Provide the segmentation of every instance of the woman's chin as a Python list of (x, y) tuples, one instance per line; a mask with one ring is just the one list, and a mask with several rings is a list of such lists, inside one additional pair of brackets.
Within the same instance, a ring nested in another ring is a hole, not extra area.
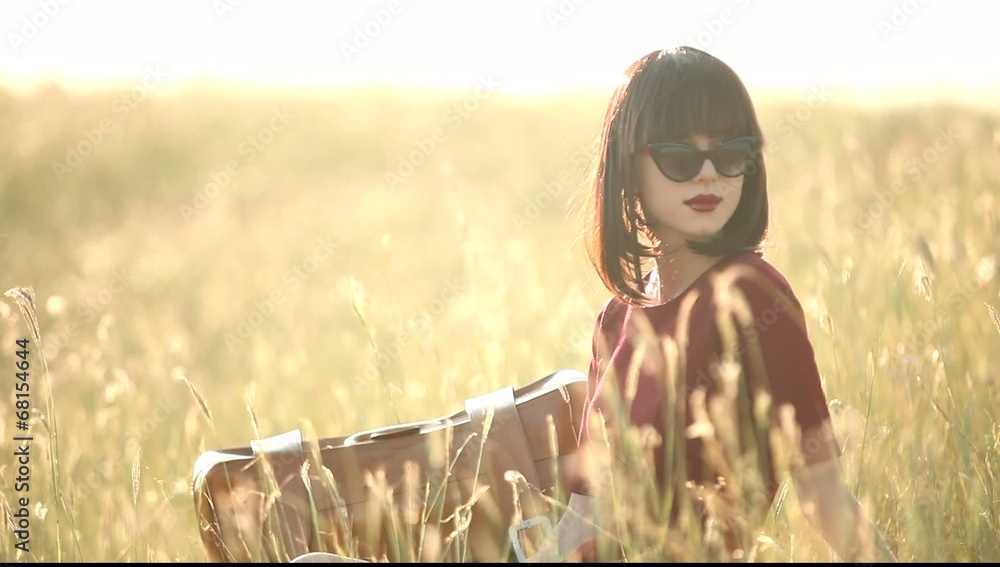
[(688, 242), (697, 242), (702, 243), (711, 241), (717, 237), (722, 230), (710, 230), (706, 229), (706, 230), (693, 231), (685, 236)]

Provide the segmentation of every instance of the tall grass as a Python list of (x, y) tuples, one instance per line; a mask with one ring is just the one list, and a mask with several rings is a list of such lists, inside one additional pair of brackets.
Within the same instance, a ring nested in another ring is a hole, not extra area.
[[(204, 558), (190, 494), (191, 465), (205, 449), (248, 445), (249, 440), (309, 424), (324, 437), (450, 414), (468, 398), (508, 384), (523, 385), (561, 367), (587, 368), (595, 315), (607, 296), (583, 257), (573, 195), (584, 179), (606, 100), (589, 96), (520, 101), (491, 96), (455, 126), (448, 113), (467, 93), (407, 94), (374, 90), (330, 94), (327, 98), (194, 92), (144, 101), (123, 121), (110, 110), (117, 93), (70, 94), (54, 88), (23, 96), (0, 92), (3, 288), (32, 287), (39, 333), (32, 366), (31, 554), (16, 553), (11, 529), (0, 540), (0, 561), (192, 561)], [(787, 275), (804, 307), (851, 484), (901, 560), (992, 561), (1000, 558), (998, 507), (1000, 428), (996, 419), (999, 337), (989, 307), (997, 305), (999, 137), (996, 112), (944, 104), (872, 110), (834, 100), (791, 129), (787, 117), (799, 103), (758, 102), (764, 132), (776, 146), (767, 156), (772, 213), (767, 258)], [(758, 560), (827, 560), (830, 550), (799, 516), (790, 490), (762, 528)], [(7, 297), (0, 306), (4, 360), (13, 360), (16, 340), (33, 335), (17, 301)], [(116, 125), (78, 166), (58, 179), (52, 167), (106, 118)], [(287, 126), (251, 158), (240, 148), (284, 107), (292, 114)], [(439, 127), (447, 135), (393, 188), (385, 179)], [(655, 557), (657, 532), (641, 526), (629, 534), (629, 557)], [(13, 459), (0, 459), (0, 489), (8, 518), (15, 500)], [(0, 438), (14, 436), (13, 393), (0, 408)], [(241, 167), (217, 192), (206, 186), (235, 159)], [(352, 279), (363, 286), (367, 300), (363, 323), (355, 313)]]

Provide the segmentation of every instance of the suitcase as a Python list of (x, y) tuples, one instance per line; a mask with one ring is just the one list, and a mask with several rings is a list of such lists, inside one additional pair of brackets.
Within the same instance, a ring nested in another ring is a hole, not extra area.
[(577, 449), (577, 433), (587, 392), (587, 376), (575, 370), (560, 370), (521, 388), (508, 387), (467, 400), (464, 409), (449, 416), (374, 429), (347, 436), (307, 440), (299, 429), (249, 443), (249, 447), (208, 451), (199, 456), (194, 468), (193, 492), (202, 540), (209, 560), (217, 562), (284, 561), (310, 552), (325, 551), (352, 558), (398, 562), (433, 561), (456, 562), (513, 560), (508, 528), (525, 519), (553, 516), (568, 500), (568, 485)]

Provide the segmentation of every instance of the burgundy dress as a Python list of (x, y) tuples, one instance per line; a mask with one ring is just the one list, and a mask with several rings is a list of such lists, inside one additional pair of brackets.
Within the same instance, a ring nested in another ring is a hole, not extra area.
[[(667, 364), (661, 344), (667, 336), (677, 341), (685, 362), (679, 368), (688, 394), (701, 388), (709, 399), (724, 388), (718, 365), (726, 344), (736, 344), (729, 350), (742, 369), (735, 386), (751, 392), (759, 385), (769, 392), (774, 408), (787, 404), (794, 408), (795, 423), (804, 431), (813, 430), (831, 419), (805, 322), (803, 310), (782, 273), (757, 254), (745, 252), (722, 259), (673, 300), (653, 307), (636, 307), (613, 296), (600, 312), (595, 331), (593, 357), (589, 372), (589, 391), (580, 430), (581, 444), (591, 439), (590, 416), (598, 410), (609, 425), (614, 425), (613, 405), (626, 392), (628, 371), (638, 344), (645, 341), (645, 354), (638, 373), (628, 417), (633, 426), (652, 426), (664, 441), (654, 451), (657, 485), (662, 489), (672, 480), (665, 452), (669, 435), (681, 435), (685, 448), (687, 479), (713, 484), (719, 472), (706, 465), (702, 457), (702, 441), (680, 432), (664, 418), (663, 404), (667, 393)], [(739, 342), (724, 342), (718, 316), (734, 320)], [(586, 477), (575, 475), (569, 490), (583, 494), (591, 493)], [(771, 502), (777, 489), (777, 481), (772, 466), (767, 485)], [(750, 309), (741, 318), (733, 315), (728, 306), (740, 304)], [(691, 395), (685, 395), (687, 425), (691, 425)], [(657, 340), (649, 342), (650, 333), (641, 333), (642, 328), (655, 330)], [(745, 303), (730, 300), (742, 294)]]

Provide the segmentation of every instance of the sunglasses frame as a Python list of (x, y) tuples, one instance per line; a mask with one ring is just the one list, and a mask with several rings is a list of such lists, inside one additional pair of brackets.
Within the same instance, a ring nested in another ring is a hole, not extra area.
[[(704, 164), (705, 160), (711, 160), (714, 168), (719, 175), (730, 178), (738, 177), (747, 173), (745, 165), (742, 172), (733, 175), (729, 175), (721, 171), (717, 166), (716, 159), (718, 151), (734, 143), (746, 144), (745, 150), (748, 156), (748, 162), (752, 160), (752, 156), (759, 151), (760, 136), (751, 135), (736, 138), (722, 142), (707, 150), (702, 150), (692, 145), (680, 142), (668, 142), (648, 144), (642, 148), (642, 152), (650, 154), (661, 173), (669, 179), (675, 182), (685, 182), (689, 181), (697, 176)], [(699, 167), (690, 177), (679, 179), (672, 176), (663, 169), (654, 154), (659, 151), (674, 149), (679, 154), (685, 154), (699, 158)]]

